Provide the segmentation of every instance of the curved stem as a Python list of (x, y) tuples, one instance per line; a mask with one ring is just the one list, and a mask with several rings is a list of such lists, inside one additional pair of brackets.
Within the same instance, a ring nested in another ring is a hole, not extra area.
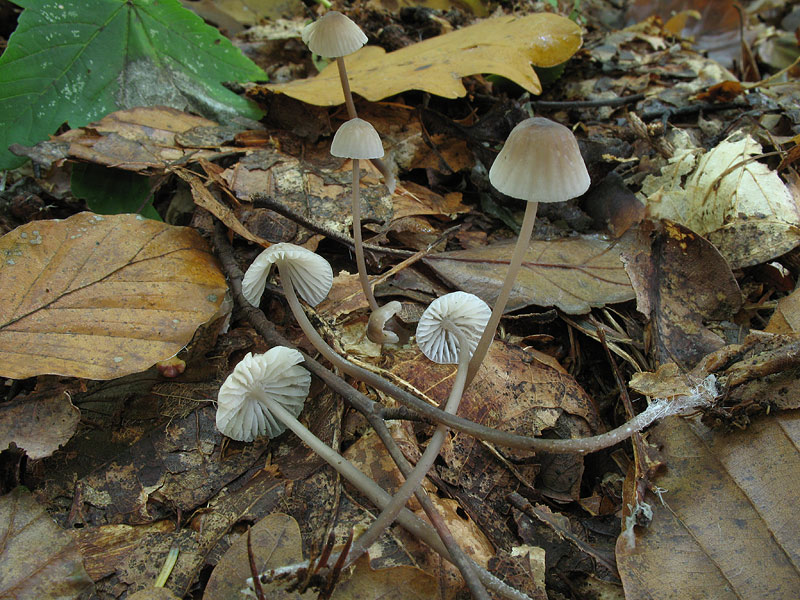
[(586, 438), (558, 439), (535, 438), (511, 433), (484, 426), (438, 409), (372, 372), (357, 366), (338, 355), (323, 339), (312, 326), (296, 296), (290, 278), (281, 273), (281, 278), (286, 295), (286, 299), (299, 325), (314, 347), (339, 370), (391, 396), (403, 404), (412, 408), (427, 417), (451, 428), (482, 440), (513, 448), (553, 453), (590, 453), (614, 445), (631, 437), (634, 432), (639, 431), (646, 426), (634, 420), (608, 432), (600, 435)]
[(348, 79), (344, 59), (342, 56), (336, 58), (337, 65), (346, 105), (349, 118), (352, 119), (357, 117), (356, 109), (355, 108), (353, 98)]
[(488, 351), (503, 313), (525, 254), (529, 246), (538, 207), (538, 202), (528, 202), (526, 208), (522, 225), (509, 265), (505, 279), (486, 327), (472, 356), (467, 377), (467, 386), (473, 380)]
[[(347, 558), (347, 564), (351, 564), (372, 545), (393, 522), (406, 503), (418, 488), (435, 461), (444, 442), (448, 428), (444, 425), (438, 425), (419, 461), (414, 469), (386, 507), (368, 529), (355, 541)], [(468, 348), (467, 343), (463, 335), (459, 330), (452, 330), (459, 343), (459, 365), (451, 392), (445, 407), (445, 411), (451, 413), (456, 412), (461, 399), (466, 378), (466, 372), (469, 360), (469, 352), (461, 352), (461, 348)]]
[[(392, 496), (383, 489), (346, 459), (317, 437), (283, 407), (272, 399), (266, 398), (265, 401), (272, 414), (285, 425), (316, 453), (378, 507), (383, 508), (391, 502)], [(407, 509), (402, 507), (396, 519), (403, 527), (427, 544), (447, 560), (452, 561), (449, 553), (432, 527)], [(528, 596), (509, 586), (469, 559), (473, 566), (478, 572), (482, 582), (494, 591), (512, 600), (531, 600)]]
[(361, 228), (361, 214), (359, 180), (360, 174), (359, 159), (352, 159), (353, 176), (352, 174), (352, 206), (354, 247), (360, 282), (365, 295), (369, 304), (371, 312), (377, 311), (379, 307), (373, 293), (367, 274), (363, 246)]

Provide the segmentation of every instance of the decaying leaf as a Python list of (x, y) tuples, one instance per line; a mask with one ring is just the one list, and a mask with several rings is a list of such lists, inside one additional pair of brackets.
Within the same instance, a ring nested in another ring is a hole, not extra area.
[[(138, 172), (162, 171), (172, 164), (181, 163), (187, 159), (212, 158), (218, 154), (217, 148), (223, 151), (235, 150), (225, 145), (233, 139), (236, 129), (221, 128), (213, 121), (164, 106), (155, 106), (116, 111), (87, 126), (70, 130), (48, 141), (44, 141), (30, 148), (15, 147), (15, 152), (29, 157), (39, 164), (49, 166), (54, 162), (68, 158), (77, 159), (110, 167)], [(213, 144), (199, 145), (198, 136), (191, 133), (200, 130), (208, 135), (210, 131), (225, 131), (227, 135), (216, 135)]]
[[(511, 311), (530, 306), (555, 306), (569, 314), (587, 313), (591, 308), (629, 300), (635, 296), (619, 256), (635, 239), (634, 229), (617, 240), (609, 240), (597, 235), (580, 236), (548, 241), (532, 241), (524, 259), (506, 310)], [(453, 287), (475, 294), (492, 306), (498, 294), (513, 250), (513, 244), (504, 243), (432, 255), (423, 260)]]
[(80, 420), (80, 410), (73, 405), (68, 394), (64, 393), (54, 397), (47, 393), (21, 397), (0, 405), (0, 449), (8, 448), (10, 443), (15, 443), (18, 448), (24, 449), (29, 458), (38, 459), (49, 456), (71, 438)]
[(370, 566), (368, 557), (364, 554), (355, 564), (355, 570), (349, 578), (337, 586), (330, 600), (428, 600), (438, 597), (439, 591), (438, 580), (416, 567), (410, 566), (399, 566), (391, 568), (374, 570)]
[[(522, 17), (510, 16), (495, 17), (465, 28), (417, 43), (388, 54), (378, 46), (366, 46), (346, 59), (351, 91), (373, 102), (412, 89), (420, 90), (448, 98), (463, 97), (467, 93), (460, 79), (469, 75), (491, 73), (508, 78), (533, 94), (540, 94), (542, 89), (539, 79), (531, 65), (549, 67), (565, 62), (577, 51), (582, 42), (580, 28), (567, 18), (549, 13), (539, 13)], [(344, 102), (336, 64), (331, 64), (315, 78), (265, 86), (271, 91), (285, 94), (312, 105), (338, 105)]]
[(97, 379), (109, 379), (145, 370), (158, 361), (174, 355), (190, 340), (197, 327), (214, 316), (226, 292), (225, 280), (202, 238), (192, 229), (174, 227), (132, 215), (102, 216), (83, 212), (63, 221), (34, 221), (0, 237), (0, 289), (6, 290), (0, 302), (0, 366), (3, 377), (22, 378), (48, 373)]
[(800, 243), (800, 208), (787, 187), (776, 172), (753, 158), (762, 152), (761, 145), (748, 135), (738, 133), (729, 137), (705, 154), (698, 149), (689, 149), (676, 154), (658, 176), (650, 176), (643, 182), (641, 195), (645, 199), (650, 216), (673, 220), (706, 237), (717, 247), (734, 269), (763, 262), (787, 252)]
[[(273, 513), (263, 518), (249, 529), (250, 542), (256, 567), (260, 571), (289, 565), (303, 561), (303, 556), (299, 524), (291, 516), (280, 513)], [(251, 576), (247, 545), (247, 533), (239, 537), (222, 557), (210, 577), (203, 596), (204, 600), (226, 600), (240, 597), (240, 590), (247, 588), (244, 581)], [(318, 595), (312, 591), (303, 594), (285, 591), (280, 583), (266, 583), (261, 585), (268, 598), (278, 600), (308, 598), (314, 598)]]
[[(667, 469), (655, 482), (661, 492), (660, 498), (648, 493), (645, 499), (653, 513), (648, 527), (635, 526), (630, 534), (621, 536), (617, 543), (617, 563), (627, 597), (668, 599), (713, 598), (720, 600), (748, 598), (795, 599), (800, 588), (800, 544), (794, 500), (800, 493), (800, 452), (800, 413), (795, 411), (761, 419), (746, 430), (727, 434), (709, 430), (697, 421), (670, 417), (651, 430), (648, 440), (660, 447)], [(630, 507), (634, 501), (630, 485), (626, 485), (623, 506)]]
[(36, 599), (47, 598), (74, 598), (92, 589), (93, 585), (84, 568), (78, 546), (71, 536), (54, 523), (43, 507), (39, 505), (30, 493), (21, 486), (0, 498), (0, 537), (3, 541), (0, 550), (0, 598)]
[(742, 298), (737, 282), (723, 257), (710, 243), (685, 227), (669, 221), (654, 223), (648, 221), (640, 230), (639, 241), (623, 254), (625, 266), (636, 293), (638, 310), (651, 319), (656, 355), (660, 362), (677, 362), (686, 367), (692, 367), (705, 355), (722, 347), (725, 339), (710, 330), (707, 323), (731, 318), (741, 306)]

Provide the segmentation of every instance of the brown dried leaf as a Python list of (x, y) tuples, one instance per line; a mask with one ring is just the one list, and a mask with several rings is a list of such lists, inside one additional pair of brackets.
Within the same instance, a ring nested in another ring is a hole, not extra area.
[[(668, 471), (654, 482), (664, 491), (659, 499), (648, 493), (645, 499), (654, 512), (649, 527), (635, 527), (635, 546), (631, 547), (623, 535), (617, 541), (617, 562), (627, 598), (714, 598), (718, 600), (749, 598), (762, 598), (794, 600), (800, 587), (800, 538), (793, 501), (800, 495), (800, 414), (796, 411), (758, 420), (747, 430), (726, 434), (709, 430), (696, 421), (671, 417), (656, 426), (649, 434), (650, 441), (660, 445)], [(634, 501), (630, 493), (632, 486), (627, 485), (623, 506), (630, 506)]]
[(5, 291), (0, 303), (0, 370), (5, 377), (22, 378), (47, 373), (96, 379), (109, 379), (140, 371), (179, 352), (190, 340), (195, 330), (215, 314), (227, 290), (225, 279), (202, 238), (193, 229), (176, 227), (130, 215), (103, 216), (81, 213), (62, 221), (37, 221), (26, 224), (0, 238), (0, 288)]
[[(219, 153), (216, 149), (231, 151), (235, 148), (223, 148), (238, 130), (221, 128), (215, 122), (168, 107), (158, 106), (154, 107), (140, 107), (115, 112), (88, 126), (71, 130), (28, 149), (25, 155), (42, 164), (49, 165), (58, 160), (71, 158), (116, 168), (138, 172), (161, 171), (188, 158), (197, 159), (203, 157), (211, 159)], [(205, 143), (200, 136), (190, 135), (195, 131), (205, 132)], [(208, 137), (211, 131), (223, 131), (225, 135)]]
[[(511, 16), (495, 17), (447, 34), (419, 42), (388, 54), (380, 47), (366, 46), (346, 59), (352, 92), (374, 102), (413, 88), (448, 98), (464, 97), (466, 92), (461, 77), (484, 73), (496, 74), (511, 80), (533, 94), (541, 93), (541, 85), (532, 65), (550, 67), (564, 62), (576, 52), (582, 43), (580, 29), (575, 23), (564, 17), (549, 13), (539, 13), (523, 17)], [(315, 78), (266, 86), (269, 90), (287, 95), (312, 105), (338, 105), (344, 102), (336, 65), (332, 63)]]
[[(259, 571), (285, 566), (302, 561), (303, 556), (299, 524), (291, 516), (280, 513), (274, 513), (265, 517), (250, 528), (249, 532), (255, 565)], [(245, 580), (251, 576), (247, 545), (247, 533), (239, 537), (222, 557), (210, 577), (203, 596), (203, 600), (227, 600), (240, 597), (240, 590), (245, 588)], [(303, 594), (283, 590), (279, 584), (261, 584), (268, 598), (276, 600), (308, 598), (316, 598), (317, 594), (311, 590)]]
[(80, 420), (80, 410), (73, 405), (67, 393), (58, 394), (46, 393), (20, 397), (0, 406), (0, 449), (6, 449), (12, 441), (19, 448), (24, 449), (30, 459), (39, 459), (49, 456), (70, 439), (75, 431)]
[[(506, 309), (512, 311), (531, 305), (542, 306), (555, 306), (569, 314), (587, 313), (591, 308), (629, 300), (635, 296), (619, 255), (628, 250), (635, 239), (635, 229), (617, 240), (609, 240), (597, 235), (572, 237), (548, 241), (531, 241)], [(514, 245), (505, 243), (432, 255), (423, 260), (454, 287), (475, 294), (491, 305), (495, 300), (503, 281)]]
[(349, 579), (337, 585), (330, 600), (427, 600), (438, 597), (438, 583), (436, 579), (418, 568), (410, 566), (399, 566), (386, 569), (373, 570), (370, 566), (368, 556), (362, 556), (355, 564), (355, 570)]
[(712, 244), (681, 225), (667, 220), (641, 226), (637, 245), (626, 250), (622, 257), (637, 297), (637, 309), (651, 319), (657, 359), (662, 363), (675, 361), (685, 367), (691, 367), (707, 354), (721, 348), (725, 341), (706, 326), (708, 322), (729, 319), (738, 311), (742, 301), (740, 290), (728, 264)]
[(0, 539), (4, 540), (0, 548), (0, 597), (18, 599), (75, 598), (93, 588), (93, 583), (85, 571), (77, 544), (70, 535), (55, 524), (47, 513), (24, 488), (18, 487), (7, 495), (0, 497)]

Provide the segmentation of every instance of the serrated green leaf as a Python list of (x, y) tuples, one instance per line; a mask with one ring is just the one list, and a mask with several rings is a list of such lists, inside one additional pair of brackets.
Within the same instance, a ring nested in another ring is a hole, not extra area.
[(24, 10), (5, 52), (0, 58), (0, 168), (14, 168), (25, 161), (6, 150), (11, 143), (31, 145), (45, 138), (66, 121), (72, 127), (82, 126), (118, 109), (160, 104), (193, 111), (219, 121), (238, 114), (257, 119), (262, 114), (253, 104), (222, 86), (220, 82), (265, 79), (266, 75), (224, 37), (174, 0), (15, 0)]

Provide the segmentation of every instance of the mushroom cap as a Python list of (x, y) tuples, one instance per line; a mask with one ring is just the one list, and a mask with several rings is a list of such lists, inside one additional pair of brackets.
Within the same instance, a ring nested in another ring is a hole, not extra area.
[(545, 203), (565, 201), (581, 195), (587, 191), (591, 182), (575, 137), (567, 127), (545, 118), (536, 117), (524, 120), (514, 127), (491, 167), (489, 177), (491, 184), (501, 193), (520, 199)]
[(367, 37), (359, 27), (345, 15), (337, 11), (329, 11), (315, 21), (305, 26), (301, 35), (303, 41), (313, 53), (324, 57), (333, 58), (348, 55), (360, 49), (367, 41)]
[(235, 440), (249, 442), (264, 434), (274, 438), (285, 430), (286, 426), (272, 415), (263, 398), (267, 397), (279, 403), (296, 417), (301, 412), (310, 387), (311, 377), (307, 370), (298, 364), (304, 360), (299, 351), (278, 345), (261, 355), (249, 353), (239, 362), (219, 389), (216, 426), (224, 435)]
[(416, 335), (417, 343), (424, 355), (432, 361), (441, 364), (458, 364), (459, 347), (457, 338), (452, 334), (452, 328), (458, 328), (465, 336), (469, 346), (468, 350), (471, 357), (491, 315), (491, 310), (485, 302), (473, 294), (457, 291), (440, 297), (433, 301), (424, 312), (418, 323)]
[(373, 159), (383, 157), (384, 151), (379, 134), (369, 122), (356, 117), (341, 125), (334, 136), (330, 151), (333, 156), (355, 159)]
[(273, 264), (277, 264), (283, 277), (289, 276), (298, 294), (311, 306), (315, 306), (324, 300), (332, 286), (333, 277), (331, 265), (322, 257), (300, 246), (288, 243), (277, 243), (264, 250), (253, 262), (247, 270), (242, 281), (242, 293), (253, 306), (258, 306), (264, 291), (268, 275)]

